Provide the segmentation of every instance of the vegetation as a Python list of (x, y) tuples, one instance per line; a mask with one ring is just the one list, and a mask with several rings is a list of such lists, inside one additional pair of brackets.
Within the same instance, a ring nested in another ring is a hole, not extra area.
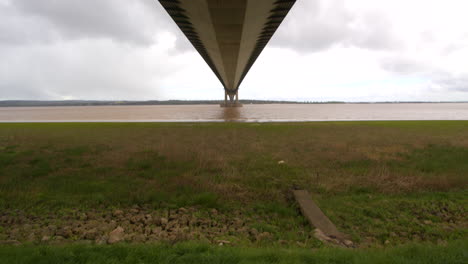
[[(453, 255), (452, 264), (467, 258), (466, 252), (468, 192), (468, 121), (399, 121), (384, 122), (248, 123), (94, 123), (0, 124), (0, 241), (15, 238), (22, 243), (28, 243), (28, 237), (21, 231), (26, 222), (33, 230), (77, 224), (87, 214), (88, 221), (109, 221), (117, 209), (137, 218), (150, 212), (153, 218), (164, 217), (170, 220), (173, 213), (181, 219), (189, 218), (211, 227), (207, 229), (193, 229), (198, 233), (191, 237), (167, 236), (164, 241), (171, 243), (190, 240), (198, 243), (162, 250), (164, 245), (153, 245), (149, 253), (141, 254), (141, 263), (152, 258), (168, 262), (174, 255), (198, 254), (201, 260), (228, 263), (264, 261), (317, 262), (327, 261), (339, 264), (349, 257), (359, 263), (388, 259), (388, 263), (408, 261), (414, 252), (427, 264)], [(313, 231), (298, 212), (289, 192), (294, 186), (307, 189), (320, 206), (341, 231), (350, 235), (358, 247), (388, 247), (388, 250), (353, 251), (332, 250), (313, 237)], [(26, 246), (0, 249), (13, 260), (26, 251), (30, 257), (21, 257), (21, 263), (36, 260), (43, 254), (48, 259), (63, 259), (66, 263), (71, 255), (78, 256), (82, 263), (104, 256), (121, 254), (131, 262), (146, 248), (123, 245), (106, 247), (67, 246), (63, 248)], [(218, 244), (221, 240), (235, 248), (217, 249), (202, 243)], [(85, 233), (65, 239), (75, 241), (90, 240)], [(315, 255), (297, 248), (322, 248)], [(58, 233), (54, 231), (45, 242), (53, 242)], [(144, 227), (158, 228), (157, 224), (151, 223)], [(415, 247), (411, 243), (431, 243)], [(127, 241), (138, 242), (137, 235)], [(238, 225), (231, 223), (233, 219), (240, 219)], [(282, 250), (264, 248), (281, 246)], [(254, 247), (249, 250), (239, 250), (245, 247)], [(398, 252), (394, 259), (387, 257)], [(111, 264), (113, 258), (104, 258)], [(36, 239), (44, 238), (41, 232)], [(409, 245), (392, 249), (401, 244)]]
[[(88, 100), (62, 100), (52, 101), (30, 100), (4, 100), (0, 102), (0, 107), (28, 107), (51, 106), (95, 106), (118, 105), (208, 105), (224, 103), (224, 100), (174, 100), (160, 101), (156, 100), (142, 101), (110, 101)], [(375, 103), (377, 102), (355, 102), (333, 101), (284, 101), (262, 100), (257, 100), (243, 99), (238, 101), (242, 104), (346, 104), (344, 103), (361, 104)], [(378, 103), (387, 103), (391, 104), (396, 103), (467, 103), (464, 101), (453, 101), (449, 102), (439, 101), (406, 101), (402, 102), (398, 101), (387, 101)]]
[(167, 245), (147, 245), (89, 246), (81, 245), (50, 247), (41, 246), (37, 247), (28, 246), (24, 247), (8, 247), (0, 248), (0, 263), (29, 263), (33, 264), (48, 263), (100, 263), (104, 264), (119, 263), (168, 263), (172, 264), (195, 263), (240, 263), (244, 264), (253, 263), (257, 264), (268, 263), (290, 263), (351, 264), (355, 263), (364, 264), (382, 263), (387, 264), (407, 263), (416, 264), (430, 264), (441, 263), (462, 264), (466, 263), (468, 242), (456, 241), (446, 246), (437, 246), (424, 244), (414, 245), (407, 245), (388, 249), (348, 250), (332, 248), (328, 248), (311, 251), (306, 249), (262, 248), (241, 248), (217, 247), (196, 243), (183, 243), (175, 246)]
[[(108, 101), (86, 100), (66, 100), (58, 101), (14, 100), (7, 100), (5, 101), (0, 101), (0, 107), (14, 107), (37, 106), (86, 106), (119, 105), (199, 105), (214, 104), (218, 105), (224, 102), (224, 100), (175, 100), (159, 101), (155, 100), (145, 101)], [(257, 100), (240, 100), (240, 103), (245, 104), (302, 104), (306, 102), (288, 101), (279, 101)], [(308, 103), (345, 103), (343, 102), (307, 102)]]

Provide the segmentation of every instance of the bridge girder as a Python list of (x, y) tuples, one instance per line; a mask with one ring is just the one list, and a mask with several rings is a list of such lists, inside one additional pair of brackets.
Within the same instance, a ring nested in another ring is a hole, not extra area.
[(256, 60), (293, 6), (296, 0), (158, 0), (215, 74), (224, 87), (226, 93), (232, 101), (235, 95), (237, 101), (238, 90), (240, 85)]

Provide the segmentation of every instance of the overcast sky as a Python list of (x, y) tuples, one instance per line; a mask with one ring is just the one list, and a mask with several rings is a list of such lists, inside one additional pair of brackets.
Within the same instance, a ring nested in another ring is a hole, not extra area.
[[(299, 0), (249, 73), (240, 88), (240, 99), (271, 99), (313, 101), (425, 101), (468, 100), (468, 0)], [(0, 100), (21, 99), (61, 100), (66, 99), (132, 100), (199, 99), (221, 99), (224, 95), (222, 86), (209, 68), (156, 0), (0, 0)]]

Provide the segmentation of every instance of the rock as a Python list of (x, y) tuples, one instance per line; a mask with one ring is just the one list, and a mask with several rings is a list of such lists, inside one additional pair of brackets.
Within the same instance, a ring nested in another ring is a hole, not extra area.
[(21, 243), (19, 241), (15, 240), (2, 240), (1, 242), (0, 240), (0, 245), (21, 245)]
[(124, 215), (124, 212), (121, 210), (116, 210), (113, 212), (113, 216), (116, 217), (120, 217)]
[(96, 220), (90, 220), (85, 223), (85, 224), (88, 228), (92, 228), (96, 227), (100, 225), (100, 222)]
[(73, 228), (73, 234), (80, 235), (84, 233), (84, 228), (80, 226), (81, 227), (77, 227)]
[(34, 233), (30, 233), (27, 238), (28, 243), (29, 242), (33, 242), (36, 241), (36, 237)]
[(134, 233), (129, 233), (124, 235), (124, 240), (127, 242), (132, 242), (136, 234)]
[(88, 219), (88, 215), (85, 213), (83, 213), (79, 215), (78, 218), (78, 219), (82, 221), (86, 221)]
[(21, 230), (17, 228), (13, 228), (12, 230), (11, 228), (10, 234), (11, 236), (15, 236), (15, 237), (19, 235), (20, 231)]
[(93, 228), (85, 232), (84, 237), (87, 240), (95, 240), (98, 234), (98, 232), (96, 228)]
[(123, 240), (124, 238), (124, 230), (123, 228), (119, 226), (111, 232), (110, 231), (109, 236), (108, 243), (111, 244), (117, 243)]
[(152, 229), (151, 232), (151, 233), (156, 235), (162, 232), (162, 228), (160, 227), (156, 227)]
[(234, 225), (238, 227), (240, 227), (244, 226), (244, 223), (241, 219), (236, 217), (235, 219), (234, 217)]
[(30, 232), (32, 230), (32, 226), (28, 224), (24, 224), (26, 225), (23, 225), (22, 230), (25, 232)]
[(218, 226), (218, 222), (216, 221), (212, 221), (211, 224), (212, 227)]
[(271, 238), (271, 234), (268, 232), (264, 232), (260, 233), (260, 234), (256, 236), (256, 239), (260, 241), (261, 240), (263, 240)]
[(142, 225), (135, 225), (133, 229), (134, 232), (141, 233), (143, 232), (143, 228)]
[(178, 213), (182, 213), (183, 214), (188, 212), (188, 210), (187, 209), (182, 207), (183, 208), (179, 208), (178, 211)]
[(306, 245), (304, 242), (296, 241), (296, 243), (298, 246), (303, 248), (307, 246)]
[(176, 235), (175, 235), (171, 233), (169, 235), (168, 233), (167, 239), (168, 241), (175, 242), (176, 238), (177, 238)]
[(160, 239), (164, 239), (163, 240), (167, 239), (168, 235), (169, 234), (165, 231), (161, 231), (158, 235)]
[(130, 222), (127, 218), (127, 220), (125, 220), (121, 222), (120, 221), (120, 226), (125, 227), (123, 228), (130, 226)]
[(117, 225), (116, 221), (112, 220), (111, 220), (108, 225), (108, 227), (107, 225), (108, 230), (112, 230), (116, 228), (117, 226)]
[(221, 246), (227, 244), (231, 244), (231, 242), (227, 240), (216, 240), (216, 244), (217, 243)]
[(133, 236), (133, 241), (138, 243), (142, 243), (146, 241), (146, 236), (143, 234), (137, 234)]
[(254, 228), (251, 228), (249, 231), (250, 235), (251, 235), (255, 237), (258, 235), (258, 230)]
[(93, 211), (88, 211), (87, 213), (87, 217), (88, 221), (90, 219), (95, 219), (97, 218), (97, 214)]
[(339, 244), (339, 241), (338, 241), (333, 238), (328, 236), (321, 230), (317, 228), (314, 231), (314, 237), (323, 242), (327, 242), (337, 244)]
[(99, 238), (95, 240), (95, 244), (98, 245), (105, 245), (107, 242), (106, 238)]
[(178, 216), (176, 214), (172, 214), (170, 215), (169, 216), (169, 221), (173, 221), (176, 220)]
[(161, 225), (163, 225), (164, 226), (168, 224), (168, 219), (166, 218), (162, 218), (160, 219)]
[(139, 218), (138, 215), (134, 215), (136, 216), (129, 217), (131, 218), (129, 219), (131, 224), (135, 224), (139, 222)]
[(63, 238), (68, 238), (72, 236), (73, 232), (71, 227), (67, 226), (62, 228), (56, 231), (56, 235), (61, 236), (65, 237)]
[(152, 220), (152, 215), (150, 214), (146, 214), (145, 216), (145, 220), (146, 219), (150, 221)]
[(148, 238), (147, 242), (155, 241), (158, 240), (158, 236), (154, 234), (152, 234), (148, 236)]
[(188, 217), (184, 215), (185, 216), (182, 216), (179, 220), (180, 224), (183, 225), (189, 225), (190, 223), (190, 221)]
[(153, 217), (153, 220), (151, 224), (158, 226), (161, 226), (161, 218), (157, 217)]

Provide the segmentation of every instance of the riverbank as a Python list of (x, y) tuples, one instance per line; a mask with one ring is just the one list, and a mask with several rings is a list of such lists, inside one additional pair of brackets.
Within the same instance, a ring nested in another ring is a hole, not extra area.
[(446, 247), (467, 239), (468, 229), (467, 209), (468, 199), (468, 121), (393, 121), (386, 122), (246, 123), (84, 123), (0, 124), (0, 239), (3, 243), (33, 245), (108, 244), (111, 233), (120, 227), (122, 231), (118, 243), (176, 243), (187, 242), (239, 248), (245, 247), (262, 248), (275, 247), (295, 249), (328, 248), (324, 243), (316, 239), (312, 229), (298, 211), (289, 191), (295, 186), (308, 190), (316, 202), (341, 231), (350, 235), (357, 248), (390, 248), (404, 244), (425, 243)]

